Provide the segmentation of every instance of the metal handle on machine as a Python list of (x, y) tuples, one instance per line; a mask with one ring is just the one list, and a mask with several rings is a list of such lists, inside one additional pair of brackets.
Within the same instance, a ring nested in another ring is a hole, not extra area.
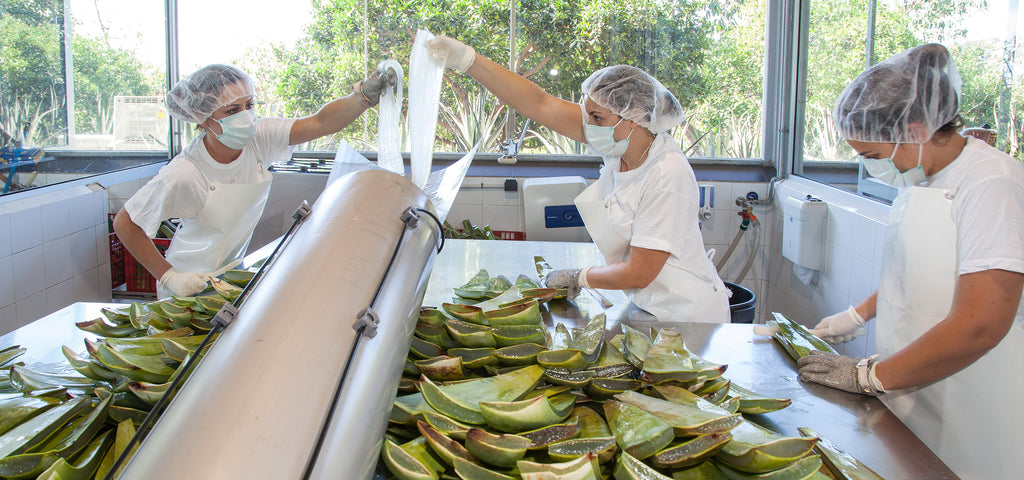
[(113, 480), (133, 449), (142, 439), (179, 389), (182, 383), (195, 367), (196, 361), (215, 336), (226, 328), (236, 317), (240, 307), (244, 302), (252, 288), (257, 283), (268, 267), (274, 260), (282, 247), (290, 238), (296, 229), (311, 214), (311, 209), (307, 202), (303, 201), (293, 214), (293, 222), (272, 252), (233, 302), (224, 304), (212, 320), (213, 327), (186, 362), (179, 366), (180, 372), (176, 375), (172, 383), (146, 416), (124, 450), (107, 473), (103, 480)]

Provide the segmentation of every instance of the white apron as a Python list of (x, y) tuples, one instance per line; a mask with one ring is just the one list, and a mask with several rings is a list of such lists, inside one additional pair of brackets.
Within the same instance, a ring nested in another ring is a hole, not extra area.
[[(726, 323), (730, 318), (727, 289), (719, 278), (701, 278), (689, 271), (673, 266), (666, 262), (655, 279), (647, 288), (624, 290), (634, 304), (663, 321), (680, 321)], [(592, 239), (601, 252), (607, 265), (628, 260), (630, 246), (628, 240), (621, 237), (614, 229), (611, 222), (606, 199), (600, 198), (599, 182), (595, 182), (581, 193), (574, 201)]]
[[(1015, 478), (1020, 474), (1015, 461), (1023, 446), (1024, 417), (1021, 413), (1020, 400), (1024, 394), (1024, 382), (1019, 378), (1024, 369), (1024, 325), (1019, 308), (1016, 320), (1000, 344), (964, 370), (929, 386), (889, 392), (882, 397), (883, 402), (962, 479), (992, 479)], [(924, 187), (910, 187), (901, 192), (893, 203), (877, 300), (876, 351), (884, 358), (908, 345), (946, 317), (952, 305), (958, 279), (957, 230), (952, 217), (952, 205), (956, 192)]]
[[(272, 179), (268, 177), (266, 181), (244, 184), (211, 183), (211, 191), (201, 212), (195, 218), (183, 219), (182, 225), (175, 233), (165, 256), (168, 262), (176, 269), (183, 272), (208, 273), (216, 270), (243, 256), (256, 226), (261, 216), (269, 194)], [(172, 293), (162, 288), (158, 281), (158, 298), (168, 298)]]

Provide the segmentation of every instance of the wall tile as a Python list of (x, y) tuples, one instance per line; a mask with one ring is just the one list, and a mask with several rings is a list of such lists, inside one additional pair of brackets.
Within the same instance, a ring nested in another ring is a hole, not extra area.
[(853, 253), (846, 248), (838, 244), (829, 244), (830, 248), (830, 253), (826, 267), (822, 274), (822, 280), (847, 297), (850, 291), (852, 264)]
[(112, 297), (111, 282), (111, 275), (110, 264), (103, 262), (96, 268), (97, 282), (95, 285), (96, 289), (96, 301), (101, 302), (110, 302)]
[(0, 307), (3, 307), (14, 304), (16, 299), (15, 290), (13, 263), (13, 256), (0, 257)]
[(850, 248), (855, 254), (865, 258), (872, 258), (875, 250), (875, 244), (876, 230), (881, 227), (878, 223), (861, 215), (854, 215), (853, 218), (856, 234), (851, 238)]
[(65, 199), (61, 199), (48, 202), (40, 206), (42, 218), (41, 224), (42, 228), (42, 239), (43, 243), (50, 242), (59, 238), (68, 236), (70, 232), (69, 205), (69, 200)]
[(455, 204), (468, 205), (482, 205), (482, 190), (479, 188), (473, 188), (461, 187), (453, 203)]
[(72, 267), (71, 276), (78, 275), (88, 270), (95, 268), (98, 264), (97, 254), (99, 250), (96, 245), (97, 237), (95, 233), (95, 227), (91, 227), (74, 233), (70, 236), (71, 260)]
[(115, 213), (120, 209), (120, 205), (117, 210), (111, 210), (109, 204), (109, 199), (108, 190), (102, 188), (94, 194), (94, 211), (97, 216), (100, 223), (106, 225), (109, 213)]
[(95, 250), (95, 257), (97, 261), (97, 264), (110, 261), (110, 235), (107, 231), (106, 225), (98, 225), (93, 228), (94, 239), (90, 244), (94, 246)]
[(507, 206), (483, 205), (481, 213), (483, 219), (489, 219), (485, 224), (489, 224), (492, 230), (502, 230), (523, 231), (520, 209), (516, 206)]
[(11, 304), (7, 306), (0, 306), (0, 335), (8, 333), (18, 328), (17, 309), (15, 304)]
[(74, 279), (69, 279), (47, 288), (46, 293), (47, 310), (44, 315), (54, 312), (71, 304), (75, 303), (75, 284)]
[(850, 291), (849, 296), (852, 302), (859, 302), (871, 294), (877, 289), (879, 277), (875, 274), (871, 260), (856, 255), (852, 256), (851, 272)]
[(11, 215), (4, 215), (0, 214), (0, 257), (10, 256), (13, 252), (12, 243), (12, 238)]
[(98, 223), (98, 216), (95, 208), (97, 203), (95, 199), (98, 192), (91, 192), (83, 197), (74, 199), (70, 201), (68, 206), (69, 216), (69, 233), (79, 232), (92, 227)]
[(47, 310), (46, 291), (41, 291), (22, 299), (20, 299), (16, 302), (17, 312), (17, 322), (19, 327), (27, 325), (45, 316), (49, 313)]
[(45, 272), (45, 280), (47, 286), (52, 286), (70, 279), (72, 274), (71, 238), (66, 236), (44, 244), (43, 249)]
[(42, 244), (42, 226), (41, 207), (35, 206), (16, 211), (10, 214), (12, 252), (20, 252), (38, 246)]
[(466, 205), (454, 204), (449, 212), (447, 219), (449, 223), (457, 228), (461, 228), (461, 222), (467, 219), (472, 223), (476, 225), (484, 225), (481, 205)]
[(45, 277), (44, 251), (42, 245), (16, 253), (12, 256), (15, 286), (14, 290), (16, 301), (38, 293), (44, 292), (46, 286)]
[(481, 191), (481, 201), (483, 205), (495, 205), (520, 207), (522, 204), (519, 191), (507, 192), (500, 188), (482, 188)]

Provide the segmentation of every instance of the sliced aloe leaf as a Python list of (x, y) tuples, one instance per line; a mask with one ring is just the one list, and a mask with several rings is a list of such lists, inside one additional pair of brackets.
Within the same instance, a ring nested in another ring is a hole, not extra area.
[(553, 397), (543, 395), (527, 400), (507, 402), (479, 402), (480, 411), (487, 425), (500, 431), (514, 433), (532, 430), (563, 421), (571, 413), (575, 403), (575, 395), (569, 394), (560, 394)]
[(465, 378), (465, 374), (463, 370), (462, 357), (451, 357), (444, 355), (428, 359), (416, 361), (414, 363), (422, 374), (434, 381), (448, 381), (461, 380)]
[(545, 479), (549, 478), (556, 479), (601, 480), (602, 476), (597, 457), (594, 453), (588, 453), (578, 458), (567, 462), (551, 464), (534, 462), (525, 460), (517, 461), (517, 468), (524, 479)]
[(468, 305), (456, 303), (443, 303), (442, 308), (448, 313), (454, 317), (470, 323), (481, 325), (487, 325), (487, 320), (481, 308), (473, 305)]
[(90, 399), (86, 397), (79, 397), (68, 401), (60, 405), (54, 406), (11, 429), (0, 437), (0, 458), (23, 453), (35, 445), (43, 441), (72, 418), (90, 405)]
[(52, 466), (38, 476), (36, 480), (85, 480), (93, 478), (93, 474), (97, 469), (104, 456), (114, 443), (115, 431), (111, 429), (104, 432), (95, 437), (89, 445), (70, 462), (63, 458), (58, 459)]
[(580, 350), (588, 364), (594, 363), (602, 353), (606, 324), (606, 317), (603, 313), (597, 315), (587, 323), (580, 334), (573, 336), (570, 348)]
[(485, 296), (488, 298), (495, 298), (513, 286), (512, 282), (504, 276), (498, 274), (498, 276), (490, 278), (487, 291)]
[(645, 459), (668, 445), (674, 437), (673, 429), (670, 425), (648, 412), (631, 404), (613, 400), (604, 403), (604, 412), (610, 428), (615, 436), (620, 447), (626, 452), (639, 459)]
[[(127, 447), (136, 431), (134, 422), (126, 421), (118, 421), (114, 444), (112, 448), (108, 449), (107, 453), (103, 458), (97, 470), (95, 478), (104, 478), (113, 466), (113, 463), (126, 451)], [(129, 459), (139, 447), (136, 444), (128, 456)], [(124, 463), (116, 473), (118, 474), (124, 469)]]
[(77, 322), (76, 325), (81, 330), (103, 337), (126, 337), (139, 334), (140, 331), (129, 323), (125, 325), (115, 326), (108, 324), (101, 319), (97, 318), (89, 321)]
[(465, 440), (467, 431), (474, 427), (462, 423), (443, 415), (430, 410), (421, 412), (423, 420), (429, 425), (447, 436), (456, 440)]
[(393, 406), (389, 419), (392, 422), (400, 424), (413, 424), (416, 420), (421, 419), (422, 414), (426, 411), (437, 413), (425, 400), (422, 393), (414, 393), (397, 397)]
[(516, 478), (496, 472), (480, 465), (478, 465), (457, 457), (454, 461), (454, 469), (459, 478), (471, 480), (516, 480)]
[(485, 298), (490, 284), (489, 279), (489, 273), (484, 269), (482, 269), (464, 284), (454, 288), (455, 295), (465, 298), (476, 299)]
[(538, 354), (546, 350), (545, 346), (535, 343), (523, 343), (500, 348), (493, 351), (500, 365), (511, 366), (531, 365), (536, 363)]
[(751, 479), (760, 480), (806, 480), (815, 477), (821, 467), (822, 463), (821, 459), (816, 455), (811, 455), (797, 459), (790, 463), (780, 468), (754, 475), (732, 467), (723, 462), (716, 465), (728, 480), (747, 480)]
[(453, 465), (454, 459), (459, 458), (475, 463), (481, 463), (463, 445), (447, 436), (435, 429), (425, 422), (420, 421), (416, 423), (418, 431), (426, 438), (429, 445), (442, 461), (449, 465)]
[(385, 465), (393, 475), (402, 480), (436, 480), (439, 478), (437, 474), (433, 469), (429, 468), (403, 449), (397, 444), (389, 439), (385, 439), (381, 456)]
[(499, 359), (495, 354), (495, 349), (490, 347), (470, 348), (459, 347), (457, 348), (451, 348), (447, 350), (447, 354), (454, 357), (461, 357), (463, 366), (467, 368), (482, 368), (487, 365), (495, 365), (499, 363)]
[(492, 332), (497, 345), (501, 347), (526, 343), (547, 344), (547, 332), (544, 326), (540, 325), (508, 325), (493, 327)]
[(417, 431), (408, 435), (416, 435), (415, 438), (401, 444), (401, 448), (425, 466), (434, 471), (439, 475), (447, 469), (447, 465), (437, 456), (429, 445), (427, 438), (421, 435)]
[(513, 467), (519, 459), (523, 458), (532, 441), (525, 437), (509, 433), (496, 435), (479, 428), (471, 428), (466, 435), (466, 449), (476, 457), (491, 465), (502, 467)]
[(449, 319), (446, 323), (446, 328), (453, 339), (461, 345), (467, 347), (494, 347), (498, 345), (492, 330), (490, 327), (471, 323), (453, 319)]
[(112, 323), (115, 325), (125, 325), (131, 322), (128, 311), (128, 307), (114, 309), (106, 307), (102, 307), (101, 310), (101, 314)]
[(569, 419), (569, 423), (576, 422), (580, 427), (579, 438), (599, 438), (613, 436), (612, 432), (603, 418), (598, 413), (588, 406), (577, 406), (570, 415)]
[(10, 366), (14, 361), (17, 358), (24, 354), (28, 350), (18, 345), (14, 345), (0, 350), (0, 368), (5, 368)]
[(531, 300), (524, 303), (520, 303), (505, 307), (492, 310), (485, 310), (484, 313), (488, 324), (492, 326), (515, 325), (541, 325), (542, 319), (539, 304), (536, 300)]
[(242, 293), (242, 289), (235, 285), (229, 282), (214, 278), (210, 282), (215, 292), (228, 301), (233, 301)]
[(412, 357), (419, 359), (433, 358), (444, 354), (445, 349), (441, 346), (418, 337), (417, 336), (413, 336), (410, 342), (410, 353)]
[(59, 402), (51, 398), (19, 395), (19, 396), (0, 401), (0, 435), (14, 427), (28, 420), (34, 416), (44, 412)]
[(737, 426), (742, 420), (742, 416), (738, 414), (731, 414), (681, 388), (675, 387), (658, 387), (662, 389), (671, 388), (678, 389), (677, 396), (670, 400), (663, 400), (631, 391), (615, 395), (615, 399), (642, 409), (671, 425), (677, 435), (699, 435), (727, 431)]
[(622, 342), (622, 355), (629, 363), (638, 368), (643, 368), (645, 359), (653, 344), (653, 342), (648, 334), (624, 324), (620, 324), (624, 335)]
[(441, 311), (433, 307), (422, 307), (417, 322), (434, 326), (443, 327), (446, 317)]
[(566, 423), (551, 425), (527, 432), (520, 432), (518, 435), (525, 437), (531, 440), (530, 450), (546, 449), (549, 445), (570, 439), (578, 435), (580, 431), (579, 422), (570, 420)]
[(667, 477), (626, 452), (622, 452), (619, 456), (619, 458), (613, 471), (613, 474), (616, 480), (671, 480), (671, 477)]
[(588, 370), (572, 371), (565, 369), (546, 369), (543, 376), (551, 384), (568, 386), (574, 388), (583, 388), (587, 387), (594, 377), (594, 372)]
[(586, 391), (589, 396), (594, 399), (600, 401), (606, 400), (620, 393), (627, 391), (637, 391), (643, 387), (643, 382), (630, 378), (612, 378), (594, 377), (586, 387)]
[(136, 355), (116, 352), (107, 344), (101, 340), (96, 343), (86, 338), (85, 342), (89, 354), (96, 359), (105, 367), (114, 372), (132, 379), (152, 383), (162, 383), (166, 382), (175, 369), (170, 366), (164, 359), (171, 361), (170, 357), (164, 357)]
[(731, 434), (727, 432), (718, 432), (709, 434), (686, 438), (682, 441), (672, 443), (664, 449), (658, 452), (649, 459), (655, 467), (667, 469), (677, 469), (695, 465), (704, 461), (731, 440)]
[(247, 270), (235, 269), (226, 271), (222, 276), (222, 279), (235, 285), (244, 289), (255, 275), (255, 272)]
[(766, 323), (774, 330), (773, 337), (795, 361), (813, 351), (817, 351), (835, 354), (837, 353), (828, 343), (814, 335), (802, 325), (789, 319), (779, 312), (772, 312), (774, 320)]
[(154, 384), (142, 382), (129, 382), (128, 387), (133, 394), (148, 405), (153, 405), (165, 394), (171, 383), (172, 382), (167, 382), (160, 384)]
[(754, 414), (762, 414), (783, 409), (791, 404), (791, 400), (787, 398), (773, 398), (765, 397), (743, 387), (732, 383), (728, 394), (739, 398), (739, 410), (741, 413)]
[(520, 291), (525, 290), (541, 288), (541, 285), (534, 281), (529, 277), (523, 274), (519, 274), (516, 279), (515, 285)]
[(528, 366), (517, 370), (497, 376), (438, 386), (425, 377), (422, 378), (421, 387), (424, 399), (437, 411), (461, 422), (477, 425), (485, 423), (480, 411), (480, 402), (507, 401), (519, 400), (522, 396), (536, 387), (543, 374), (543, 369), (538, 366)]
[(136, 408), (115, 405), (111, 405), (109, 413), (110, 418), (119, 423), (129, 421), (136, 426), (141, 425), (148, 413), (147, 411)]
[(811, 451), (818, 438), (787, 437), (771, 431), (752, 422), (744, 421), (730, 431), (733, 437), (723, 448), (716, 453), (716, 460), (739, 471), (758, 474), (782, 468), (794, 462)]
[(0, 475), (6, 478), (35, 478), (50, 467), (60, 458), (66, 458), (87, 446), (106, 420), (110, 402), (109, 398), (100, 402), (87, 416), (79, 417), (67, 424), (42, 443), (32, 447), (29, 452), (20, 454), (6, 456), (0, 460)]
[(821, 436), (811, 428), (801, 427), (797, 429), (802, 436), (817, 438), (817, 442), (814, 449), (820, 456), (827, 469), (839, 480), (882, 480), (883, 478), (857, 459), (844, 451), (828, 439)]
[(693, 354), (686, 349), (681, 336), (675, 329), (667, 328), (660, 330), (644, 360), (641, 375), (642, 379), (653, 384), (663, 383), (669, 381), (690, 382), (700, 377), (704, 377), (708, 379), (715, 378), (724, 373), (726, 366), (708, 362)]
[(74, 376), (60, 375), (36, 371), (20, 364), (10, 366), (10, 381), (13, 386), (24, 392), (29, 392), (57, 388), (65, 388), (84, 393), (91, 391), (96, 385), (94, 380), (83, 376)]
[(537, 363), (543, 367), (551, 369), (552, 368), (573, 371), (578, 371), (589, 364), (580, 350), (572, 349), (559, 349), (557, 350), (548, 350), (538, 353), (537, 358)]
[(597, 455), (598, 463), (603, 464), (615, 458), (618, 452), (618, 448), (616, 440), (614, 436), (609, 436), (605, 437), (575, 438), (552, 444), (547, 447), (548, 454), (554, 461), (563, 462), (591, 453)]

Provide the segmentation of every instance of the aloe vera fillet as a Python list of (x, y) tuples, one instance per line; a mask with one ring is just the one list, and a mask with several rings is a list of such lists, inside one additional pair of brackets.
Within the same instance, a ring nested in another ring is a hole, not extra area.
[(681, 403), (655, 398), (632, 391), (628, 391), (615, 395), (615, 399), (641, 409), (658, 418), (672, 427), (676, 435), (698, 435), (728, 431), (740, 424), (742, 420), (741, 414), (730, 414), (720, 409), (702, 408), (695, 399), (692, 403)]
[(437, 480), (438, 476), (436, 472), (421, 463), (421, 462), (390, 440), (385, 439), (381, 455), (384, 462), (391, 473), (401, 480)]
[(471, 428), (466, 435), (466, 448), (471, 454), (489, 464), (500, 467), (513, 467), (519, 459), (523, 458), (532, 441), (528, 438), (513, 434), (506, 434), (496, 435), (479, 428)]
[(517, 467), (523, 480), (536, 480), (554, 478), (570, 478), (576, 480), (601, 480), (602, 477), (596, 454), (588, 453), (576, 459), (567, 462), (551, 464), (540, 463), (524, 460), (517, 461)]
[(484, 269), (482, 269), (463, 285), (454, 288), (454, 292), (461, 297), (473, 299), (483, 298), (486, 294), (488, 290), (490, 282), (488, 272)]
[(46, 470), (60, 458), (67, 458), (82, 449), (90, 442), (106, 420), (110, 399), (108, 398), (100, 402), (88, 416), (77, 418), (57, 432), (43, 443), (30, 448), (31, 452), (7, 456), (0, 460), (0, 475), (6, 478), (34, 478)]
[(730, 395), (738, 397), (740, 402), (739, 409), (740, 413), (757, 414), (761, 414), (779, 410), (788, 407), (791, 403), (791, 399), (783, 398), (768, 398), (747, 389), (738, 385), (732, 384), (729, 391)]
[(401, 449), (410, 455), (422, 464), (422, 465), (439, 474), (445, 471), (447, 467), (444, 463), (433, 451), (428, 442), (426, 437), (418, 436), (417, 437), (405, 443), (401, 444)]
[(67, 401), (63, 404), (52, 407), (15, 427), (0, 437), (0, 458), (23, 453), (33, 446), (43, 441), (77, 414), (89, 406), (90, 398), (81, 397)]
[(423, 396), (429, 405), (439, 412), (466, 423), (479, 425), (485, 423), (479, 408), (479, 402), (496, 401), (503, 402), (519, 400), (524, 395), (535, 388), (543, 375), (544, 369), (536, 365), (532, 365), (497, 376), (438, 386), (424, 376), (421, 385)]
[(391, 411), (389, 421), (400, 424), (411, 424), (426, 411), (434, 411), (425, 400), (422, 393), (411, 394), (397, 397)]
[(583, 455), (589, 452), (598, 455), (598, 464), (603, 464), (615, 458), (618, 451), (618, 447), (615, 437), (610, 435), (606, 437), (576, 438), (552, 444), (548, 446), (548, 454), (553, 460), (560, 461), (566, 461)]
[(575, 400), (575, 394), (561, 394), (554, 397), (549, 397), (542, 395), (528, 400), (508, 402), (480, 402), (480, 411), (487, 425), (500, 431), (515, 433), (532, 430), (555, 423), (563, 421), (571, 413)]
[(489, 325), (493, 326), (512, 325), (538, 325), (542, 323), (542, 318), (538, 302), (534, 299), (529, 302), (491, 310), (484, 310), (484, 314)]
[(569, 418), (571, 423), (573, 418), (577, 418), (580, 428), (579, 438), (599, 438), (608, 437), (613, 435), (605, 420), (595, 411), (591, 408), (586, 406), (577, 406), (573, 411)]
[(717, 465), (720, 471), (724, 474), (727, 479), (735, 480), (806, 480), (815, 477), (821, 467), (822, 463), (821, 459), (817, 455), (812, 455), (797, 459), (786, 466), (770, 471), (754, 475), (731, 467), (727, 464), (719, 463)]
[(883, 478), (857, 459), (844, 451), (828, 439), (821, 436), (811, 428), (802, 427), (797, 429), (802, 436), (819, 438), (814, 449), (819, 454), (828, 470), (839, 480), (883, 480)]
[(624, 452), (620, 454), (613, 473), (616, 480), (671, 480), (671, 478), (664, 475), (627, 453)]
[(523, 274), (519, 274), (516, 279), (515, 286), (520, 290), (525, 290), (536, 289), (541, 288), (541, 285), (534, 281), (530, 278)]
[(428, 443), (441, 460), (447, 464), (452, 465), (455, 458), (461, 458), (476, 463), (480, 463), (463, 445), (438, 431), (422, 420), (417, 423), (417, 428), (421, 435), (425, 436)]
[(37, 480), (87, 480), (91, 478), (108, 450), (113, 445), (115, 432), (111, 429), (99, 435), (80, 453), (71, 461), (62, 458), (57, 460), (53, 465), (37, 477)]
[(0, 435), (34, 416), (42, 413), (59, 402), (53, 399), (26, 396), (21, 396), (0, 401)]
[(727, 432), (719, 432), (690, 438), (682, 442), (672, 444), (651, 457), (651, 462), (654, 466), (659, 468), (676, 469), (695, 465), (704, 461), (731, 440), (731, 434)]
[(729, 432), (733, 435), (732, 440), (716, 453), (716, 460), (737, 470), (749, 473), (763, 473), (781, 468), (794, 462), (811, 451), (817, 440), (816, 438), (788, 437), (773, 432), (749, 421), (744, 421)]
[(477, 480), (515, 480), (515, 478), (494, 471), (457, 457), (454, 462), (454, 469), (459, 478)]
[(604, 403), (604, 411), (609, 425), (621, 449), (639, 459), (647, 458), (668, 445), (674, 437), (673, 428), (661, 419), (642, 409), (633, 405), (618, 401), (611, 400)]
[(573, 336), (570, 348), (581, 351), (587, 363), (591, 364), (595, 362), (601, 354), (604, 343), (604, 339), (606, 324), (606, 316), (603, 314), (598, 314), (586, 324), (581, 334)]
[(794, 360), (798, 360), (802, 357), (807, 355), (812, 351), (817, 351), (835, 354), (837, 353), (828, 343), (811, 333), (803, 326), (790, 320), (782, 314), (774, 311), (772, 314), (775, 320), (773, 323), (777, 326), (777, 330), (773, 333), (773, 337), (778, 341)]

